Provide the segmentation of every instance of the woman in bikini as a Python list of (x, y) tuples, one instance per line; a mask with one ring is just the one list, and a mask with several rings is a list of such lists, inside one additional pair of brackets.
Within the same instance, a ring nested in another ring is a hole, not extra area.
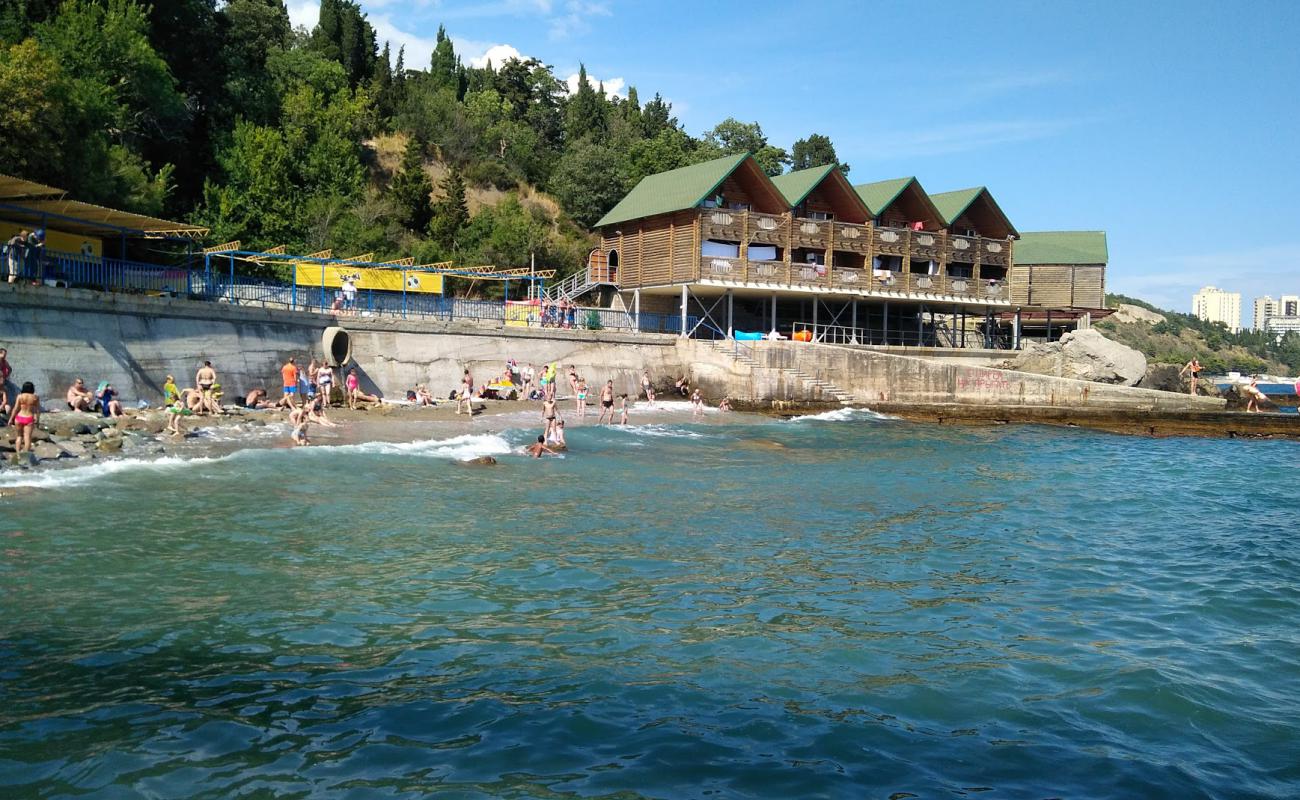
[(15, 448), (18, 453), (31, 452), (33, 431), (39, 421), (41, 413), (40, 400), (36, 393), (32, 382), (26, 382), (22, 385), (20, 393), (15, 401), (8, 421), (11, 426), (15, 426)]
[(588, 390), (587, 382), (579, 376), (577, 381), (576, 396), (576, 415), (580, 418), (585, 418), (585, 413)]

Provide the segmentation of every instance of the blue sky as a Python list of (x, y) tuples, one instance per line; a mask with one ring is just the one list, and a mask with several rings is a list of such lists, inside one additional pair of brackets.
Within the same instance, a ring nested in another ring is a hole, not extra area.
[[(1243, 294), (1243, 322), (1256, 295), (1300, 294), (1300, 154), (1300, 2), (1045, 2), (783, 3), (619, 2), (615, 0), (361, 0), (382, 38), (407, 46), (407, 65), (424, 67), (439, 23), (443, 23), (467, 62), (517, 52), (550, 63), (562, 77), (575, 72), (580, 61), (611, 90), (635, 85), (644, 101), (658, 91), (668, 98), (689, 132), (697, 135), (728, 116), (759, 122), (773, 143), (785, 147), (815, 131), (830, 136), (855, 183), (915, 174), (930, 192), (986, 184), (1020, 230), (1105, 229), (1110, 237), (1109, 289), (1186, 312), (1196, 289), (1208, 283)], [(316, 2), (288, 0), (295, 24), (315, 24)]]

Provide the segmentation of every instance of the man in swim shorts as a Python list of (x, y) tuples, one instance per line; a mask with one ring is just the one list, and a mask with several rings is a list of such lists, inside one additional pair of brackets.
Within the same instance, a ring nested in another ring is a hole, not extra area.
[(298, 391), (299, 373), (296, 363), (295, 357), (291, 356), (281, 368), (283, 392), (282, 404), (290, 408), (297, 408), (296, 398)]
[(93, 412), (95, 401), (94, 394), (86, 387), (82, 378), (77, 378), (69, 388), (66, 395), (66, 402), (71, 410), (78, 411)]
[(197, 371), (195, 381), (197, 387), (203, 398), (203, 409), (205, 413), (218, 413), (212, 397), (212, 388), (217, 380), (217, 375), (210, 361), (205, 361), (203, 366)]
[(646, 396), (647, 402), (652, 404), (655, 399), (655, 395), (652, 383), (648, 371), (643, 372), (642, 385), (642, 389)]
[(607, 380), (606, 384), (602, 387), (600, 395), (601, 411), (598, 420), (598, 424), (605, 424), (608, 416), (608, 424), (613, 424), (614, 410), (614, 389), (612, 380)]
[(553, 396), (547, 398), (543, 401), (542, 410), (542, 416), (544, 423), (544, 431), (543, 436), (546, 441), (553, 438), (558, 417), (557, 402)]

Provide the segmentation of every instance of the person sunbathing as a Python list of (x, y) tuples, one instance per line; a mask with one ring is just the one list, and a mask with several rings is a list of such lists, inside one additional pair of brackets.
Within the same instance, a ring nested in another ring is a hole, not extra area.
[(66, 400), (68, 407), (75, 411), (94, 412), (95, 408), (95, 398), (94, 393), (87, 389), (82, 378), (77, 378), (67, 391)]

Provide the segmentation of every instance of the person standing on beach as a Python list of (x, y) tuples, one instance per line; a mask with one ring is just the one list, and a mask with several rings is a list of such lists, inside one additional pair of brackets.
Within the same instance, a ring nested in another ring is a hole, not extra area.
[(472, 396), (473, 396), (472, 378), (468, 370), (466, 370), (457, 393), (456, 404), (456, 414), (462, 414), (462, 404), (465, 409), (465, 413), (468, 413), (472, 420), (473, 414)]
[(205, 413), (218, 413), (212, 394), (212, 388), (217, 380), (217, 374), (210, 361), (205, 361), (203, 366), (197, 371), (195, 381), (199, 391), (203, 398), (203, 405)]
[(600, 395), (601, 412), (598, 420), (598, 424), (605, 424), (608, 417), (608, 424), (613, 424), (614, 410), (613, 412), (614, 389), (612, 380), (607, 380), (606, 384), (602, 387)]
[(628, 425), (628, 409), (627, 405), (628, 395), (625, 393), (620, 395), (620, 418), (619, 425)]
[(322, 362), (319, 367), (316, 374), (316, 380), (319, 396), (323, 397), (323, 403), (324, 407), (330, 407), (332, 400), (331, 396), (334, 379), (333, 371), (328, 363)]
[(642, 384), (642, 388), (647, 400), (647, 404), (653, 404), (655, 400), (655, 395), (651, 379), (647, 370), (643, 372)]
[(298, 391), (299, 371), (296, 365), (296, 358), (291, 355), (281, 369), (283, 393), (282, 403), (291, 409), (297, 407), (296, 398)]
[(7, 348), (0, 348), (0, 400), (3, 400), (3, 404), (8, 405), (8, 386), (12, 368), (7, 359)]
[(588, 389), (587, 381), (579, 376), (576, 394), (576, 413), (579, 418), (585, 418), (585, 414)]
[(691, 397), (691, 401), (694, 414), (699, 414), (703, 412), (703, 402), (702, 397), (698, 388), (696, 388)]
[(543, 436), (548, 440), (553, 438), (558, 416), (557, 402), (553, 396), (547, 398), (543, 401), (542, 410), (542, 416), (544, 423), (544, 431)]
[(15, 426), (15, 448), (17, 453), (30, 452), (32, 448), (32, 433), (39, 421), (41, 413), (40, 400), (36, 393), (32, 382), (25, 382), (22, 386), (20, 392), (15, 401), (8, 421), (10, 426)]
[(1198, 381), (1199, 375), (1202, 370), (1200, 363), (1194, 356), (1180, 371), (1179, 376), (1181, 377), (1190, 372), (1190, 384), (1189, 393), (1192, 395), (1197, 395)]

